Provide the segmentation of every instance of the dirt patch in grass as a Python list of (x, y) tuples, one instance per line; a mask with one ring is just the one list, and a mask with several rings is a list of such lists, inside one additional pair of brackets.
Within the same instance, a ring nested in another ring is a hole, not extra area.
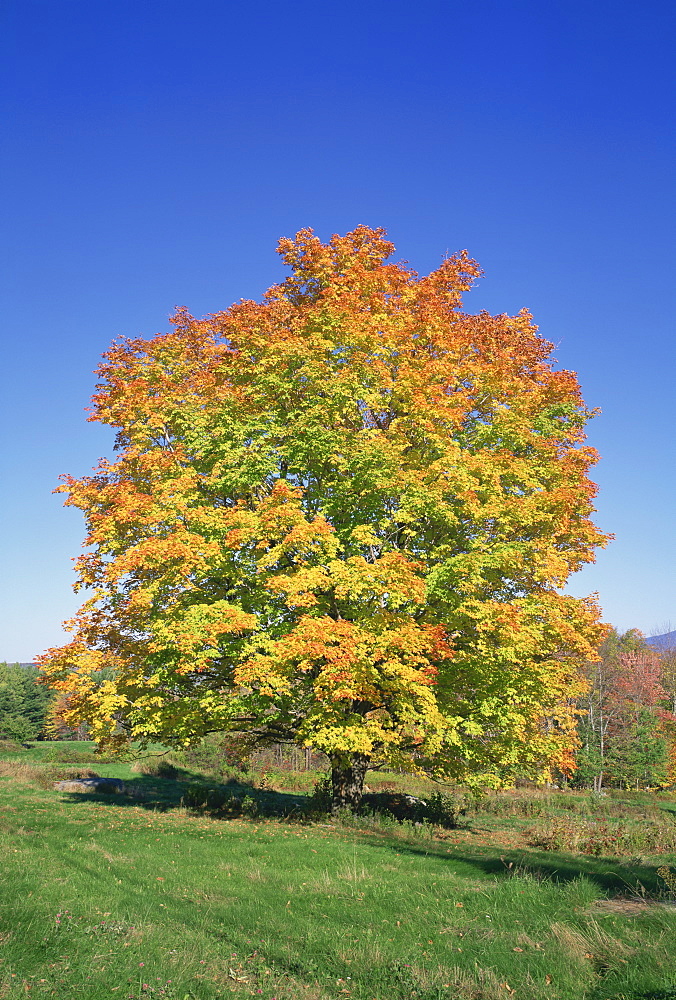
[(593, 910), (597, 912), (627, 916), (636, 915), (643, 915), (659, 904), (654, 901), (644, 900), (633, 898), (612, 898), (597, 900), (593, 905)]
[(673, 910), (676, 916), (676, 901), (643, 899), (633, 897), (629, 898), (621, 898), (598, 899), (593, 905), (593, 911), (598, 912), (623, 916), (640, 916), (655, 912), (656, 908)]

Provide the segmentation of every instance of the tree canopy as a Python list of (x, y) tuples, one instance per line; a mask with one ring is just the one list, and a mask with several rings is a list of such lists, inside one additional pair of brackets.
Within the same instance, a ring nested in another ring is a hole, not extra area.
[(253, 740), (288, 740), (325, 751), (333, 760), (336, 797), (358, 798), (364, 765), (376, 759), (475, 782), (499, 782), (517, 771), (543, 774), (552, 763), (566, 767), (574, 731), (573, 702), (582, 689), (580, 669), (604, 635), (597, 605), (560, 592), (570, 574), (592, 559), (605, 538), (591, 520), (595, 487), (587, 475), (596, 453), (583, 442), (587, 410), (574, 373), (553, 368), (551, 344), (541, 337), (526, 310), (515, 316), (464, 313), (460, 298), (481, 271), (465, 252), (449, 257), (427, 277), (389, 259), (394, 249), (382, 230), (361, 227), (323, 243), (308, 229), (280, 242), (279, 251), (292, 274), (257, 301), (241, 301), (200, 321), (179, 309), (170, 332), (148, 339), (119, 340), (104, 357), (90, 418), (117, 428), (117, 460), (102, 462), (93, 476), (65, 480), (66, 503), (85, 512), (88, 550), (77, 561), (79, 584), (93, 592), (70, 626), (73, 641), (46, 654), (41, 664), (51, 683), (68, 695), (73, 717), (89, 722), (94, 738), (113, 745), (129, 738), (184, 745), (214, 731), (244, 731)]

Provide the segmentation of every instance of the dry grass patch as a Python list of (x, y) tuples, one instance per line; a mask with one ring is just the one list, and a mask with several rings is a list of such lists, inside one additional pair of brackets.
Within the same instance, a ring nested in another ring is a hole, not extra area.
[(302, 883), (307, 889), (322, 893), (331, 893), (336, 887), (335, 877), (325, 869), (320, 873), (310, 877), (307, 881)]
[[(439, 978), (435, 977), (434, 983), (429, 982), (429, 986), (438, 985), (454, 990), (453, 996), (455, 1000), (503, 1000), (514, 992), (506, 980), (500, 980), (491, 969), (477, 968), (472, 974), (456, 966), (444, 972), (443, 977), (443, 982), (439, 983)], [(430, 977), (426, 970), (415, 970), (417, 979), (421, 986), (426, 985)]]
[(85, 850), (87, 850), (98, 853), (110, 863), (119, 863), (126, 864), (131, 863), (134, 859), (124, 855), (116, 855), (111, 853), (94, 841), (92, 841), (83, 846)]
[(614, 914), (626, 916), (639, 915), (645, 914), (655, 906), (660, 904), (645, 899), (633, 898), (613, 898), (597, 900), (593, 905), (593, 909), (608, 914)]
[(43, 773), (41, 769), (30, 764), (15, 760), (8, 761), (0, 760), (0, 777), (7, 777), (22, 783), (28, 783), (35, 780), (36, 776)]
[(583, 931), (560, 922), (552, 924), (552, 932), (571, 959), (578, 963), (591, 962), (597, 971), (602, 972), (615, 968), (622, 964), (627, 964), (629, 958), (635, 953), (635, 949), (606, 932), (593, 918)]
[(356, 862), (343, 867), (336, 872), (335, 877), (339, 880), (354, 883), (367, 881), (373, 879), (373, 874), (366, 869), (364, 865), (357, 865)]
[(66, 780), (73, 780), (98, 777), (96, 772), (86, 767), (65, 767), (56, 765), (38, 765), (16, 760), (8, 761), (0, 759), (0, 777), (9, 778), (21, 784), (31, 784), (45, 790), (51, 789), (55, 781)]

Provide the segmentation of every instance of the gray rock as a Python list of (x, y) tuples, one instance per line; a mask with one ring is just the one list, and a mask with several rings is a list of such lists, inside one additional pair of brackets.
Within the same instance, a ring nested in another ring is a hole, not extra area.
[(111, 778), (96, 777), (92, 778), (74, 779), (55, 782), (54, 787), (60, 791), (71, 792), (81, 792), (113, 794), (114, 793), (124, 793), (125, 789), (124, 783), (119, 779)]
[(426, 800), (409, 794), (403, 795), (403, 800), (407, 805), (412, 807), (419, 806), (426, 806), (427, 804)]

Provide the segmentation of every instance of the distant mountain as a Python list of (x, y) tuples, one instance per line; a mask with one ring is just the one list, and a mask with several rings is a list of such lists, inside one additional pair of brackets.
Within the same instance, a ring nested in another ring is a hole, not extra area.
[(666, 651), (676, 648), (676, 629), (662, 635), (647, 637), (646, 641), (648, 644), (661, 651)]

